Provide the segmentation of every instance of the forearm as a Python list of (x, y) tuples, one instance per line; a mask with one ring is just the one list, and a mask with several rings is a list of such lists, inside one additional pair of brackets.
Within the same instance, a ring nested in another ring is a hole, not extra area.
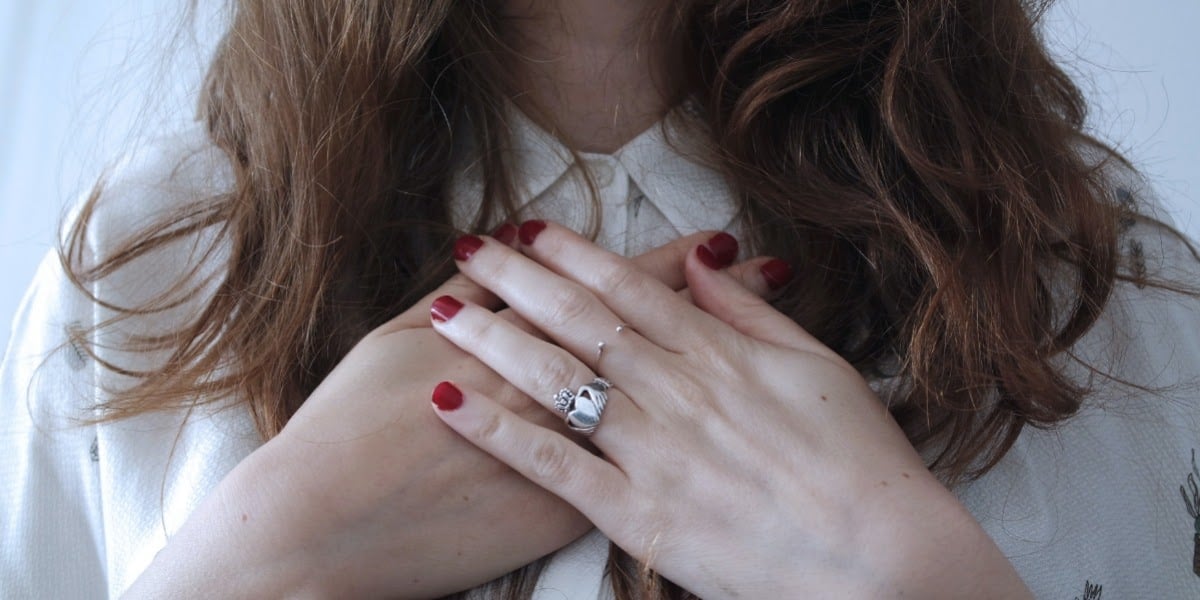
[(883, 581), (891, 581), (890, 589), (880, 589), (876, 597), (905, 597), (954, 599), (968, 597), (982, 599), (1024, 599), (1033, 597), (1013, 566), (969, 512), (953, 495), (943, 490), (942, 497), (912, 507), (908, 520), (884, 520), (878, 525), (875, 543), (882, 550), (879, 571), (884, 574)]
[(268, 478), (259, 476), (261, 469), (270, 469), (269, 445), (242, 462), (208, 495), (153, 560), (148, 568), (122, 596), (126, 599), (151, 598), (263, 598), (267, 597), (318, 598), (331, 597), (320, 587), (323, 582), (314, 560), (302, 552), (289, 549), (303, 547), (286, 528), (275, 525), (286, 522), (279, 513), (278, 492)]

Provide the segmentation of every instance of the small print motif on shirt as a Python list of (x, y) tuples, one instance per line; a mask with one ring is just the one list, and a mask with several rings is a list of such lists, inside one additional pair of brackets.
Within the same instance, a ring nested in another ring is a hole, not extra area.
[(1075, 596), (1075, 600), (1101, 600), (1103, 585), (1091, 583), (1090, 580), (1085, 581), (1083, 596)]
[(1132, 268), (1135, 279), (1135, 284), (1140, 290), (1146, 287), (1147, 270), (1144, 245), (1140, 240), (1133, 239), (1128, 242), (1128, 254), (1132, 264)]
[(82, 346), (81, 347), (77, 339), (84, 330), (82, 324), (77, 321), (66, 326), (65, 331), (68, 348), (66, 355), (66, 360), (70, 368), (75, 371), (81, 370), (87, 366), (89, 356)]
[(1119, 225), (1122, 233), (1126, 232), (1136, 224), (1137, 204), (1132, 192), (1125, 188), (1117, 188), (1116, 195), (1120, 208), (1120, 216)]
[(1193, 573), (1200, 577), (1200, 487), (1197, 482), (1200, 478), (1200, 470), (1197, 466), (1195, 449), (1192, 449), (1191, 458), (1192, 472), (1186, 476), (1186, 485), (1180, 485), (1180, 492), (1186, 507), (1187, 512), (1193, 521), (1193, 550), (1192, 565)]
[(90, 459), (94, 462), (99, 462), (99, 456), (98, 437), (94, 437), (89, 450)]
[[(1126, 244), (1126, 252), (1135, 285), (1140, 289), (1144, 289), (1146, 285), (1147, 270), (1144, 244), (1139, 239), (1129, 239)], [(1137, 202), (1133, 193), (1128, 188), (1118, 188), (1115, 193), (1119, 209), (1119, 227), (1122, 234), (1126, 233), (1136, 225), (1138, 212)]]

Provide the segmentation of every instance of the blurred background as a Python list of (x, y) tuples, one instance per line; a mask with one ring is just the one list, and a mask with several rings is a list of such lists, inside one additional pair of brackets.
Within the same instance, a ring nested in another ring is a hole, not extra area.
[[(99, 172), (139, 136), (179, 127), (193, 116), (196, 89), (225, 15), (220, 1), (197, 0), (197, 14), (187, 20), (183, 0), (0, 0), (0, 343), (7, 345), (13, 315), (40, 259), (53, 248), (63, 210), (91, 186)], [(1195, 239), (1200, 237), (1200, 81), (1200, 43), (1194, 25), (1200, 22), (1200, 3), (1195, 0), (1146, 0), (1136, 3), (1111, 0), (1061, 0), (1044, 18), (1045, 33), (1058, 57), (1067, 65), (1092, 100), (1091, 131), (1124, 151), (1153, 182), (1178, 225)]]

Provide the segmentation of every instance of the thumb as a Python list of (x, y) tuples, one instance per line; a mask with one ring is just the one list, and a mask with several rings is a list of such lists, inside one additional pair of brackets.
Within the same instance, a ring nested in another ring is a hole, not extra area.
[[(695, 305), (745, 335), (764, 342), (795, 349), (808, 350), (821, 343), (789, 318), (775, 309), (757, 294), (747, 288), (736, 278), (719, 268), (713, 258), (713, 252), (701, 244), (688, 254), (685, 269), (687, 282)], [(759, 268), (761, 277), (774, 288), (780, 288), (792, 278), (791, 267), (779, 259), (772, 259), (762, 263)]]
[(685, 287), (684, 264), (690, 249), (712, 236), (714, 232), (700, 232), (678, 238), (667, 243), (647, 251), (631, 259), (637, 267), (672, 289), (678, 291)]

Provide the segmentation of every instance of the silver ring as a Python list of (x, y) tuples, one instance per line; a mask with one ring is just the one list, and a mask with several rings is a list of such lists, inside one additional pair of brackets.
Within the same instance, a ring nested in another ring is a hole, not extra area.
[(575, 392), (571, 392), (568, 388), (564, 388), (555, 395), (555, 409), (564, 415), (564, 420), (570, 429), (584, 435), (591, 435), (596, 431), (607, 403), (607, 392), (612, 386), (609, 381), (598, 376), (593, 382), (582, 386)]
[[(597, 342), (597, 352), (595, 362), (598, 363), (601, 358), (606, 347), (606, 342), (602, 341)], [(623, 324), (618, 324), (615, 328), (615, 330), (618, 335), (628, 328), (628, 325), (621, 323)]]
[(562, 414), (566, 416), (570, 410), (575, 398), (575, 393), (568, 388), (563, 388), (556, 393), (554, 397), (554, 409)]

